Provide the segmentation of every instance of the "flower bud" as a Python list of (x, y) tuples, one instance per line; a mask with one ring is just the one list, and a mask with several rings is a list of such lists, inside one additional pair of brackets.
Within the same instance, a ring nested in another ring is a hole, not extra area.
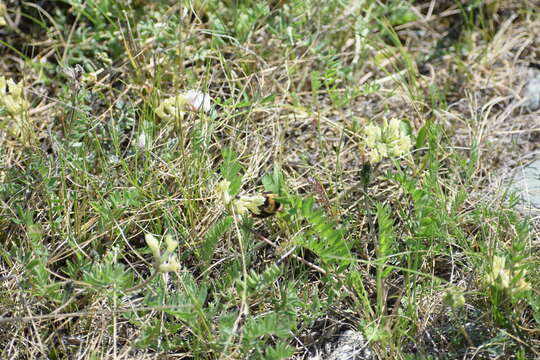
[(167, 246), (167, 250), (169, 253), (173, 253), (175, 249), (176, 249), (178, 245), (178, 241), (175, 241), (172, 236), (173, 235), (167, 234), (164, 239)]
[(149, 233), (145, 234), (145, 239), (148, 246), (152, 252), (153, 256), (156, 261), (160, 258), (161, 253), (160, 255), (159, 242), (152, 234)]

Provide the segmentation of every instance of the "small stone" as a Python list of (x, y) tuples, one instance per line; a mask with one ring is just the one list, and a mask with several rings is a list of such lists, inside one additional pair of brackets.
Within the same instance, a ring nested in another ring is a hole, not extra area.
[(540, 108), (540, 74), (536, 74), (536, 76), (529, 81), (525, 87), (523, 95), (525, 99), (524, 107), (531, 111), (534, 111)]

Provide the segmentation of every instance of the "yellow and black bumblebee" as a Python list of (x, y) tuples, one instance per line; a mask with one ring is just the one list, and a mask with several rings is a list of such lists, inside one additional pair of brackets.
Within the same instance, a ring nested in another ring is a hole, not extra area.
[(267, 192), (263, 194), (265, 200), (263, 204), (259, 207), (260, 213), (258, 214), (253, 213), (253, 216), (259, 218), (265, 218), (274, 215), (278, 212), (281, 211), (282, 205), (277, 199), (278, 195), (274, 193)]

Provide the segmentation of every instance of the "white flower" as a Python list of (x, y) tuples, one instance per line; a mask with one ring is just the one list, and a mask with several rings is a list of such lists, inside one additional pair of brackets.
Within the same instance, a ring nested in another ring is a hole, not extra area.
[(198, 90), (190, 90), (184, 94), (188, 107), (193, 111), (197, 111), (201, 110), (206, 113), (211, 110), (211, 98), (209, 94), (202, 92)]
[(137, 144), (139, 148), (144, 149), (146, 145), (146, 135), (144, 131), (141, 131), (140, 135), (139, 135)]

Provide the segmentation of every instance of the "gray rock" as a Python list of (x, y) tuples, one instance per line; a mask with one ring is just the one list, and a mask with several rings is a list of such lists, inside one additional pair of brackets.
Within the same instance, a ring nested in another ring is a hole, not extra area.
[(517, 193), (521, 200), (521, 204), (523, 208), (534, 213), (540, 213), (540, 160), (537, 160), (524, 167), (520, 167), (514, 174), (513, 180), (511, 184), (511, 190)]
[(309, 358), (309, 360), (368, 360), (375, 359), (375, 355), (369, 348), (369, 344), (365, 337), (360, 332), (348, 330), (341, 334), (336, 343), (327, 343), (324, 350), (323, 349), (319, 350), (315, 356)]
[(525, 103), (522, 105), (531, 111), (534, 111), (540, 108), (540, 74), (536, 74), (527, 84), (524, 90), (523, 95), (525, 99)]

